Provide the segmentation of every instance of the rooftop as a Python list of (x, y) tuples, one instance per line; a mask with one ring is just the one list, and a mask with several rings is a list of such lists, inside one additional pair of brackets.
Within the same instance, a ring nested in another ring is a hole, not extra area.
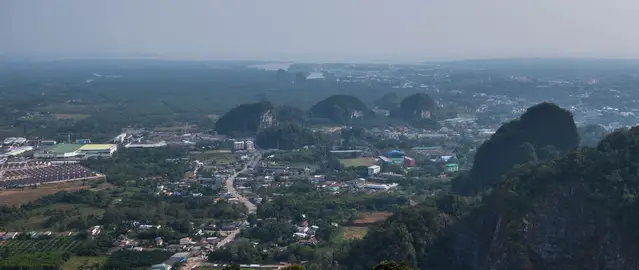
[(52, 146), (45, 149), (46, 152), (59, 153), (68, 153), (77, 151), (83, 145), (73, 144), (66, 144), (62, 143), (64, 144), (57, 144)]
[(423, 147), (413, 147), (412, 150), (442, 150), (442, 147), (438, 146), (429, 147), (425, 147), (421, 146)]
[(79, 149), (82, 151), (101, 150), (109, 150), (112, 146), (113, 148), (113, 144), (86, 144), (81, 146)]

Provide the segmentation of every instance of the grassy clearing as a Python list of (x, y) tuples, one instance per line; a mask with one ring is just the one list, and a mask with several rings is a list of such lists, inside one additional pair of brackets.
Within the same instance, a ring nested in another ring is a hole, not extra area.
[(89, 269), (102, 269), (107, 262), (108, 257), (104, 256), (95, 257), (81, 256), (72, 256), (63, 266), (62, 264), (61, 270), (66, 270)]
[(30, 230), (43, 231), (55, 231), (55, 228), (45, 225), (51, 216), (46, 213), (53, 211), (70, 211), (75, 214), (67, 218), (86, 217), (91, 215), (98, 216), (104, 214), (105, 210), (100, 208), (93, 207), (88, 205), (78, 204), (57, 203), (48, 206), (35, 209), (29, 211), (29, 218), (19, 219), (11, 222), (1, 229), (8, 231), (21, 231), (25, 230), (30, 231)]
[(368, 157), (363, 157), (361, 158), (360, 158), (339, 159), (339, 161), (342, 165), (346, 167), (371, 166), (376, 164), (376, 160), (374, 158)]
[(341, 232), (343, 240), (348, 241), (352, 240), (361, 239), (368, 233), (369, 229), (368, 227), (351, 227), (347, 226), (342, 228)]

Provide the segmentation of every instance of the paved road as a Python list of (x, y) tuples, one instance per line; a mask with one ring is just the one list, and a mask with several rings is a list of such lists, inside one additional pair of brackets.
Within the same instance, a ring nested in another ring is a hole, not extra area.
[(248, 167), (249, 165), (253, 167), (258, 163), (261, 158), (261, 156), (259, 153), (254, 156), (252, 160), (246, 164), (242, 170), (236, 173), (229, 177), (226, 181), (227, 192), (231, 194), (233, 197), (237, 197), (239, 201), (243, 203), (247, 208), (250, 215), (256, 213), (257, 207), (246, 198), (242, 196), (235, 190), (234, 185), (234, 181), (237, 176), (242, 173), (248, 171)]
[[(256, 213), (257, 207), (251, 202), (246, 198), (242, 196), (235, 190), (234, 185), (234, 180), (238, 175), (247, 171), (249, 165), (254, 168), (261, 159), (261, 154), (256, 153), (252, 160), (246, 164), (242, 170), (230, 176), (226, 181), (227, 192), (231, 194), (234, 197), (238, 198), (239, 201), (243, 203), (248, 210), (249, 214), (253, 214)], [(222, 240), (215, 245), (218, 249), (233, 241), (237, 235), (241, 230), (237, 229), (232, 231)]]

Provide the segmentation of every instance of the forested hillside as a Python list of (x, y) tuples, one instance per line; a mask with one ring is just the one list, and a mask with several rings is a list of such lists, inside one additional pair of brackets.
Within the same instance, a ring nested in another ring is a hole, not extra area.
[(345, 124), (350, 123), (359, 119), (374, 117), (374, 115), (360, 99), (350, 95), (333, 95), (319, 102), (312, 107), (311, 107), (310, 111), (313, 117), (329, 119), (332, 122), (338, 124)]
[(223, 134), (237, 133), (242, 134), (253, 134), (259, 130), (262, 124), (263, 117), (266, 113), (270, 115), (274, 107), (271, 103), (267, 101), (256, 103), (242, 104), (232, 109), (216, 121), (215, 129), (218, 133)]
[[(416, 269), (625, 269), (639, 269), (639, 261), (634, 255), (637, 247), (639, 220), (633, 216), (639, 209), (636, 198), (639, 188), (639, 126), (629, 130), (621, 130), (608, 135), (594, 148), (581, 148), (570, 151), (568, 146), (576, 143), (571, 139), (556, 147), (568, 152), (561, 157), (523, 164), (506, 171), (501, 181), (496, 182), (493, 190), (480, 197), (463, 197), (446, 195), (416, 207), (405, 208), (374, 229), (362, 240), (349, 244), (340, 261), (350, 269), (368, 269), (380, 259), (396, 260), (407, 263)], [(543, 104), (532, 108), (523, 120), (537, 113), (533, 110), (543, 108), (555, 108), (550, 104)], [(514, 123), (508, 123), (502, 128), (510, 128)]]
[(475, 156), (475, 161), (469, 176), (457, 178), (453, 185), (453, 189), (460, 194), (470, 194), (482, 191), (499, 182), (501, 176), (515, 165), (529, 162), (536, 163), (540, 161), (556, 158), (565, 153), (578, 147), (579, 143), (579, 138), (572, 114), (568, 111), (550, 103), (541, 103), (530, 108), (518, 119), (509, 122), (500, 127), (493, 136), (479, 147)]

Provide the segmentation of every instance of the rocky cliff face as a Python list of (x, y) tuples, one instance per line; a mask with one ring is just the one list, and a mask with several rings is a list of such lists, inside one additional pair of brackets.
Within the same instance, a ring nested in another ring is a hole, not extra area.
[(558, 190), (549, 198), (535, 202), (530, 212), (520, 216), (508, 218), (506, 214), (497, 212), (484, 213), (483, 217), (463, 227), (454, 241), (452, 253), (453, 264), (451, 269), (491, 269), (495, 270), (532, 269), (564, 270), (569, 269), (639, 269), (639, 263), (634, 255), (632, 245), (625, 239), (621, 229), (606, 215), (595, 210), (584, 200), (575, 200), (579, 187), (566, 187)]
[[(634, 217), (624, 217), (635, 212), (634, 196), (620, 188), (634, 190), (633, 184), (623, 182), (634, 181), (614, 172), (618, 170), (610, 165), (610, 171), (601, 168), (586, 169), (566, 160), (557, 162), (562, 164), (547, 163), (537, 167), (530, 166), (508, 176), (508, 180), (486, 199), (482, 207), (459, 221), (451, 232), (452, 238), (449, 250), (441, 253), (450, 253), (450, 266), (436, 260), (434, 264), (440, 269), (492, 269), (496, 270), (527, 269), (639, 269), (639, 258), (635, 256), (638, 246), (635, 240)], [(606, 155), (597, 157), (600, 153), (579, 153), (569, 158), (580, 158), (603, 161)], [(594, 163), (585, 162), (581, 165), (592, 167)], [(622, 210), (625, 201), (632, 204)]]

